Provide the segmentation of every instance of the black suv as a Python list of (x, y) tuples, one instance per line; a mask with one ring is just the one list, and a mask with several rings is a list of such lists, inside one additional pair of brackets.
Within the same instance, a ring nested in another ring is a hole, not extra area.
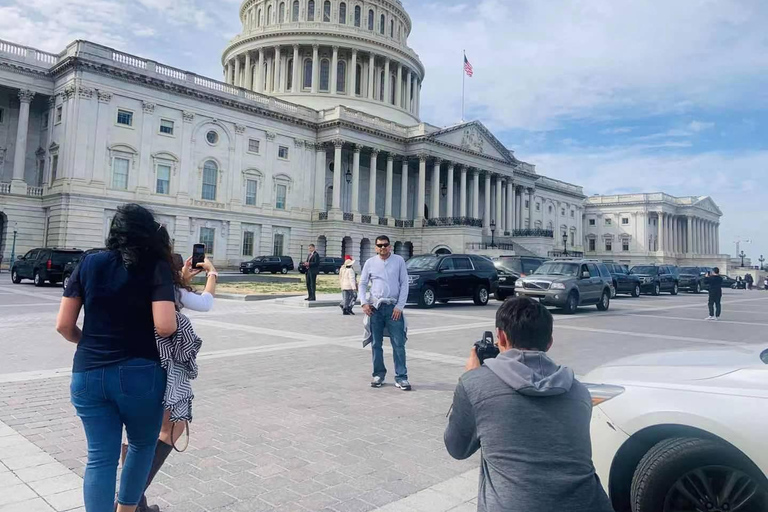
[(679, 270), (679, 289), (695, 293), (699, 293), (703, 290), (707, 289), (704, 277), (711, 269), (707, 267), (681, 267)]
[(650, 293), (657, 296), (662, 292), (668, 292), (673, 295), (677, 295), (679, 290), (679, 281), (677, 267), (673, 265), (640, 265), (632, 267), (630, 274), (638, 276), (641, 282), (641, 291), (644, 293)]
[(12, 262), (11, 272), (12, 282), (16, 284), (20, 283), (22, 279), (32, 279), (36, 286), (43, 286), (46, 280), (52, 284), (56, 284), (62, 281), (65, 266), (70, 262), (79, 258), (83, 251), (76, 249), (39, 248), (28, 251), (24, 256), (19, 256), (16, 262)]
[(74, 270), (81, 261), (88, 255), (97, 253), (102, 252), (108, 250), (105, 248), (93, 248), (95, 249), (90, 249), (80, 254), (77, 258), (70, 261), (64, 266), (62, 284), (65, 289), (68, 285), (69, 279)]
[(539, 257), (517, 256), (501, 256), (493, 261), (499, 276), (499, 283), (498, 288), (495, 294), (496, 299), (502, 301), (508, 297), (514, 295), (515, 287), (515, 283), (518, 278), (531, 274), (543, 264), (548, 259)]
[(438, 255), (431, 254), (412, 257), (407, 262), (409, 285), (408, 303), (417, 303), (420, 307), (431, 308), (438, 302), (444, 303), (454, 299), (473, 299), (476, 305), (486, 305), (491, 294), (496, 292), (499, 281), (499, 276), (492, 260), (484, 256), (464, 254)]
[(294, 263), (291, 257), (287, 256), (260, 256), (248, 261), (240, 263), (240, 272), (244, 274), (253, 273), (269, 272), (273, 274), (279, 272), (286, 275), (289, 271), (295, 270)]
[(639, 297), (641, 290), (641, 282), (638, 276), (630, 273), (626, 265), (613, 263), (605, 263), (605, 266), (611, 274), (613, 282), (613, 286), (616, 294), (621, 293), (627, 293), (634, 297)]
[[(318, 270), (319, 273), (329, 274), (333, 273), (338, 274), (341, 268), (344, 264), (344, 258), (328, 257), (321, 257), (320, 260)], [(303, 266), (299, 268), (299, 272), (303, 274), (306, 273), (306, 269)]]

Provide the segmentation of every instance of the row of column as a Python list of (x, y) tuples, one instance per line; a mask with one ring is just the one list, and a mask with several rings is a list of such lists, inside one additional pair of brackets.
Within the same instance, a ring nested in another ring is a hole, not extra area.
[(719, 223), (694, 216), (679, 216), (659, 211), (659, 236), (659, 251), (666, 252), (710, 255), (719, 254)]
[(20, 103), (19, 118), (17, 126), (16, 141), (14, 153), (11, 189), (12, 193), (19, 194), (27, 194), (27, 184), (25, 181), (25, 166), (27, 154), (30, 109), (31, 103), (35, 95), (34, 91), (26, 90), (18, 90), (18, 96)]
[[(325, 92), (334, 95), (339, 94), (376, 100), (393, 105), (419, 116), (421, 83), (416, 72), (397, 61), (371, 53), (359, 54), (357, 49), (346, 50), (342, 59), (345, 63), (345, 87), (343, 92), (339, 92), (337, 86), (340, 46), (331, 47), (332, 53), (329, 62), (329, 91), (319, 91), (321, 60), (328, 60), (328, 56), (320, 57), (320, 45), (314, 44), (312, 48), (311, 84), (307, 91), (312, 93)], [(227, 62), (224, 69), (226, 83), (261, 93), (274, 94), (285, 93), (298, 94), (307, 90), (303, 87), (306, 82), (304, 60), (310, 54), (302, 54), (300, 45), (295, 44), (287, 48), (277, 46), (258, 48), (253, 56), (250, 52), (236, 56)], [(357, 69), (359, 64), (361, 68), (360, 79), (360, 93), (358, 96)], [(287, 74), (290, 70), (291, 75), (290, 88)], [(291, 58), (294, 65), (289, 66)], [(391, 99), (394, 91), (394, 103)]]

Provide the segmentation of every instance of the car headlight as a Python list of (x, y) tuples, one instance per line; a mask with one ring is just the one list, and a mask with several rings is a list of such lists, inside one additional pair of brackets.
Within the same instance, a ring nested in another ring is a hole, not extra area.
[(409, 285), (412, 285), (416, 283), (420, 278), (420, 276), (416, 275), (409, 275), (408, 277), (409, 281)]
[(585, 383), (585, 387), (590, 391), (593, 407), (618, 396), (624, 392), (625, 388), (619, 386), (603, 384), (591, 384)]
[(565, 288), (565, 284), (563, 283), (552, 283), (550, 287), (552, 289), (557, 289), (564, 290)]
[(517, 280), (515, 283), (515, 287), (518, 288), (523, 288), (523, 282), (521, 280)]

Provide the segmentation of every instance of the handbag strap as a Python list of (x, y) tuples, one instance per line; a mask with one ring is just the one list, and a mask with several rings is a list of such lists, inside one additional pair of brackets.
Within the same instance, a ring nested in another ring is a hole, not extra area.
[(172, 422), (171, 433), (171, 443), (173, 448), (178, 452), (184, 452), (188, 448), (190, 436), (189, 431), (189, 421), (184, 421), (185, 426), (186, 438), (186, 443), (183, 449), (179, 449), (176, 445), (176, 442), (174, 434), (175, 427), (178, 422)]

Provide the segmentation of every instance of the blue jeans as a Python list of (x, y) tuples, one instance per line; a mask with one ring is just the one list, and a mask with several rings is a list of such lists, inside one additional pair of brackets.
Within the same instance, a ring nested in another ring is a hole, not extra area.
[(86, 512), (109, 512), (113, 510), (115, 494), (117, 466), (120, 457), (123, 425), (126, 429), (129, 447), (121, 476), (118, 503), (125, 505), (138, 505), (146, 485), (163, 419), (163, 399), (166, 382), (166, 373), (157, 361), (135, 358), (120, 363), (83, 372), (73, 373), (70, 387), (71, 401), (83, 423), (88, 445), (88, 460), (85, 471), (83, 492)]
[(401, 314), (400, 319), (396, 321), (391, 318), (395, 306), (382, 304), (373, 315), (370, 320), (371, 331), (373, 338), (372, 345), (373, 377), (380, 376), (383, 380), (387, 372), (384, 361), (383, 348), (383, 337), (385, 326), (389, 333), (392, 348), (396, 374), (395, 378), (397, 382), (408, 379), (407, 373), (405, 343), (404, 318)]

